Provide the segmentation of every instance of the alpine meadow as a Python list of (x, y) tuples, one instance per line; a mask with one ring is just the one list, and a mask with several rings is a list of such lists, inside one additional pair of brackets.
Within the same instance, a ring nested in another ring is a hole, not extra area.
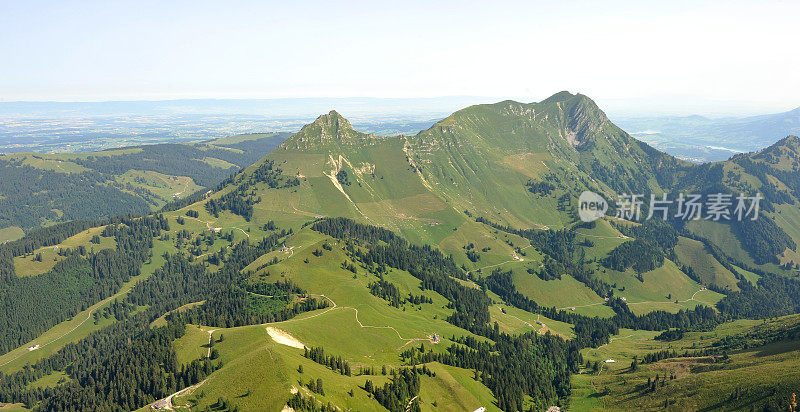
[[(206, 410), (543, 410), (553, 407), (568, 409), (784, 409), (800, 385), (800, 327), (799, 231), (800, 141), (792, 135), (763, 150), (714, 163), (691, 164), (651, 148), (614, 125), (589, 96), (560, 92), (538, 103), (503, 102), (466, 107), (413, 136), (382, 136), (360, 133), (335, 111), (320, 116), (260, 159), (210, 189), (168, 203), (155, 213), (108, 214), (35, 228), (0, 247), (2, 325), (0, 399), (12, 410), (131, 410), (151, 408)], [(578, 195), (587, 190), (612, 198), (620, 193), (695, 193), (762, 194), (756, 220), (679, 219), (673, 205), (666, 220), (625, 220), (610, 212), (591, 223), (580, 220)], [(26, 167), (27, 162), (93, 169), (65, 175), (126, 176), (125, 161), (92, 163), (98, 154), (63, 159), (34, 155), (8, 161), (8, 167)], [(148, 169), (166, 175), (186, 175), (186, 160)], [(42, 204), (59, 201), (46, 189), (35, 194)], [(195, 171), (193, 181), (213, 181), (206, 172)]]

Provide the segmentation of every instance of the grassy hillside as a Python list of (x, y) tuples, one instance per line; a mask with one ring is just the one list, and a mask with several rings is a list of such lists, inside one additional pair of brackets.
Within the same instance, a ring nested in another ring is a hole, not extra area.
[(690, 266), (705, 285), (713, 284), (722, 289), (727, 289), (733, 291), (738, 291), (739, 289), (737, 285), (738, 281), (734, 273), (726, 268), (710, 255), (703, 244), (698, 241), (681, 237), (675, 250), (679, 264)]
[[(575, 409), (657, 409), (665, 404), (676, 409), (744, 408), (777, 402), (796, 385), (796, 315), (766, 322), (750, 320), (800, 312), (791, 263), (797, 249), (786, 240), (796, 236), (792, 174), (795, 170), (791, 139), (765, 152), (717, 166), (695, 167), (655, 151), (619, 130), (586, 96), (560, 93), (539, 103), (503, 102), (464, 108), (415, 136), (383, 137), (359, 133), (335, 111), (321, 116), (267, 155), (206, 194), (167, 208), (155, 218), (107, 222), (116, 234), (142, 223), (136, 275), (111, 285), (84, 275), (80, 287), (104, 286), (74, 311), (63, 322), (47, 324), (44, 333), (0, 356), (0, 399), (53, 410), (73, 401), (78, 409), (135, 409), (164, 404), (214, 410), (320, 410), (324, 405), (341, 410), (544, 410), (553, 405)], [(205, 179), (249, 155), (251, 146), (265, 143), (261, 136), (243, 136), (182, 148), (179, 174), (166, 173), (162, 166), (175, 147), (158, 153), (146, 147), (59, 158), (24, 155), (11, 167), (44, 171), (60, 176), (114, 176), (107, 188), (122, 186), (145, 203), (191, 184), (209, 187)], [(606, 195), (626, 191), (708, 190), (719, 187), (741, 190), (766, 187), (771, 199), (763, 214), (776, 224), (755, 227), (759, 239), (740, 238), (744, 226), (707, 222), (634, 223), (608, 217), (589, 224), (577, 221), (575, 200), (582, 190), (593, 189)], [(0, 280), (12, 286), (58, 278), (54, 272), (69, 259), (88, 265), (98, 255), (127, 249), (131, 239), (102, 235), (102, 226), (29, 236), (0, 248)], [(692, 352), (644, 363), (648, 355), (665, 348)], [(675, 377), (647, 392), (646, 381), (665, 372)], [(83, 247), (84, 255), (65, 257), (58, 251)], [(758, 376), (762, 383), (744, 388), (746, 376)], [(64, 206), (53, 216), (70, 218)], [(779, 246), (783, 261), (769, 254)], [(640, 366), (627, 371), (635, 356)]]
[(94, 218), (132, 213), (145, 213), (158, 209), (168, 202), (183, 198), (204, 188), (211, 188), (234, 172), (249, 165), (265, 155), (286, 138), (287, 134), (260, 134), (233, 137), (201, 143), (183, 144), (159, 144), (96, 152), (48, 154), (34, 153), (14, 153), (0, 156), (0, 231), (0, 243), (19, 233), (19, 229), (28, 230), (62, 221)]
[[(673, 410), (730, 410), (771, 408), (776, 411), (787, 404), (792, 394), (800, 390), (800, 378), (797, 367), (798, 343), (797, 336), (788, 331), (796, 330), (799, 317), (792, 316), (764, 323), (749, 321), (740, 321), (719, 326), (713, 332), (689, 332), (679, 341), (665, 342), (652, 339), (656, 334), (623, 330), (612, 343), (600, 348), (586, 350), (584, 356), (591, 362), (601, 362), (600, 371), (587, 370), (576, 378), (573, 405), (577, 410), (663, 410), (665, 403)], [(676, 351), (676, 356), (652, 363), (640, 364), (645, 355), (663, 350)], [(666, 372), (668, 380), (653, 390), (647, 386), (648, 380), (652, 381), (656, 375), (663, 377)], [(748, 342), (746, 348), (722, 342), (735, 342), (743, 337)], [(629, 368), (635, 356), (641, 361), (635, 371)], [(711, 350), (708, 355), (700, 353), (705, 349)], [(687, 350), (692, 356), (683, 356)]]
[[(407, 152), (425, 180), (456, 206), (516, 227), (562, 227), (574, 218), (557, 213), (560, 197), (565, 194), (575, 196), (586, 188), (608, 194), (626, 191), (642, 192), (658, 188), (660, 183), (650, 163), (666, 161), (675, 163), (675, 159), (653, 155), (645, 151), (641, 144), (612, 124), (590, 98), (562, 92), (540, 103), (523, 104), (511, 101), (469, 107), (457, 112), (410, 139)], [(553, 186), (550, 190), (529, 191), (521, 190), (528, 183), (546, 182)]]
[(16, 240), (24, 236), (24, 231), (20, 227), (16, 226), (11, 226), (0, 229), (0, 243), (4, 243), (10, 241)]

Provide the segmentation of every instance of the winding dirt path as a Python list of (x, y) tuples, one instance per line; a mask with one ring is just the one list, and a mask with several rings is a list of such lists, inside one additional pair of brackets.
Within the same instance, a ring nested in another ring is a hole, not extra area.
[[(328, 300), (333, 305), (322, 312), (301, 318), (294, 318), (282, 321), (266, 323), (260, 325), (268, 325), (281, 324), (306, 320), (318, 317), (336, 309), (349, 309), (354, 311), (355, 316), (355, 320), (362, 329), (366, 329), (370, 328), (375, 329), (389, 329), (395, 332), (400, 340), (406, 341), (405, 344), (398, 348), (399, 349), (413, 342), (420, 341), (427, 341), (432, 342), (430, 338), (405, 338), (393, 327), (388, 325), (382, 326), (366, 325), (362, 323), (358, 317), (358, 309), (354, 307), (342, 306), (338, 306), (335, 301), (323, 294), (305, 294), (308, 296), (320, 297)], [(271, 296), (261, 295), (260, 296), (270, 297)]]
[(198, 388), (204, 384), (208, 379), (208, 377), (202, 381), (194, 385), (187, 387), (176, 392), (168, 396), (149, 405), (153, 409), (161, 409), (173, 411), (175, 410), (175, 406), (173, 405), (172, 401), (174, 397), (179, 396), (187, 395), (192, 393)]
[(297, 208), (296, 206), (292, 205), (293, 210), (298, 214), (310, 217), (317, 218), (318, 216), (322, 216), (322, 215), (302, 210)]
[(340, 307), (343, 309), (351, 309), (355, 311), (355, 319), (361, 328), (385, 329), (389, 329), (395, 332), (400, 340), (406, 341), (406, 343), (398, 348), (398, 350), (404, 347), (413, 342), (420, 341), (427, 341), (432, 343), (432, 340), (429, 338), (404, 338), (394, 327), (386, 325), (387, 326), (380, 326), (364, 325), (358, 318), (358, 309), (351, 307)]
[(627, 303), (627, 305), (649, 304), (650, 303), (685, 303), (690, 301), (694, 301), (705, 304), (709, 303), (694, 299), (696, 295), (701, 292), (707, 290), (706, 288), (701, 288), (695, 292), (691, 297), (685, 300), (680, 300), (674, 301), (670, 300), (665, 302), (666, 301), (650, 301)]
[[(520, 262), (524, 261), (524, 259), (516, 255), (515, 251), (512, 258), (512, 259), (495, 264), (491, 265), (489, 265), (476, 269), (472, 270), (466, 273), (473, 273), (478, 271), (482, 271), (484, 269), (490, 268), (502, 265), (507, 263), (514, 262)], [(529, 245), (522, 248), (520, 248), (520, 250), (524, 250), (529, 248), (533, 245)]]
[(173, 197), (180, 198), (183, 194), (187, 192), (188, 190), (189, 181), (188, 180), (184, 180), (184, 187), (182, 191), (181, 192), (177, 192), (172, 195)]
[[(689, 298), (685, 300), (678, 300), (677, 303), (685, 303), (690, 301), (694, 301), (705, 304), (709, 304), (710, 303), (695, 299), (696, 295), (701, 292), (707, 290), (707, 288), (700, 288), (699, 290), (695, 291), (693, 295)], [(582, 308), (603, 305), (607, 302), (598, 302), (598, 303), (583, 305), (568, 306), (559, 308), (556, 310), (565, 310), (575, 308)], [(675, 304), (676, 302), (672, 300), (666, 301), (653, 301), (631, 302), (626, 302), (627, 306), (634, 305), (644, 304), (661, 303), (670, 303)]]
[(545, 334), (548, 330), (556, 334), (557, 333), (548, 328), (545, 323), (540, 321), (540, 316), (541, 315), (537, 314), (537, 321), (542, 326), (538, 329), (532, 324), (516, 316), (509, 313), (505, 313), (506, 315), (518, 320), (522, 322), (530, 327), (535, 331), (540, 334)]
[(218, 329), (212, 329), (208, 331), (209, 337), (208, 350), (207, 354), (207, 358), (211, 358), (212, 342), (213, 332), (214, 332)]
[(558, 310), (565, 310), (573, 308), (582, 308), (603, 305), (607, 302), (604, 301), (602, 302), (595, 303), (591, 304), (581, 305), (570, 306), (559, 308), (556, 309)]
[[(76, 325), (71, 329), (67, 331), (45, 343), (39, 344), (37, 350), (49, 345), (61, 339), (65, 336), (73, 332), (80, 327), (85, 323), (92, 318), (93, 313), (102, 306), (109, 302), (113, 299), (118, 298), (119, 293), (108, 297), (102, 300), (94, 305), (95, 307), (89, 310), (85, 319)], [(4, 362), (0, 364), (0, 367), (4, 366), (18, 359), (23, 356), (30, 351), (24, 351), (19, 354), (15, 357)]]
[(617, 236), (604, 236), (588, 234), (576, 231), (575, 233), (583, 236), (604, 239), (616, 239), (620, 240), (625, 239), (631, 239), (631, 238), (623, 234), (621, 234)]
[(630, 334), (630, 335), (622, 337), (612, 338), (609, 339), (609, 342), (605, 343), (606, 344), (601, 345), (594, 349), (599, 349), (603, 347), (604, 346), (608, 345), (614, 341), (614, 340), (625, 339), (632, 337), (635, 334)]
[[(328, 300), (332, 306), (318, 313), (300, 318), (294, 318), (283, 321), (259, 324), (263, 326), (270, 325), (275, 325), (301, 321), (316, 318), (337, 309), (352, 309), (355, 313), (355, 319), (361, 328), (390, 329), (396, 333), (399, 339), (406, 341), (406, 343), (398, 348), (398, 350), (412, 342), (419, 341), (427, 341), (432, 342), (431, 338), (404, 338), (393, 326), (382, 326), (364, 325), (358, 318), (358, 309), (353, 307), (348, 307), (338, 306), (336, 302), (329, 297), (323, 294), (304, 294), (307, 296), (320, 297)], [(150, 407), (154, 409), (164, 409), (174, 411), (174, 407), (172, 403), (172, 399), (177, 396), (182, 396), (190, 393), (205, 383), (209, 379), (207, 378), (203, 381), (174, 393), (165, 398), (150, 404)], [(217, 329), (209, 330), (209, 343), (208, 356), (209, 358), (211, 349), (210, 345), (213, 334)], [(409, 409), (411, 404), (416, 397), (409, 402)], [(269, 297), (271, 296), (257, 294), (256, 295)]]
[[(213, 230), (212, 226), (216, 221), (213, 220), (209, 221), (205, 221), (198, 218), (196, 218), (188, 216), (184, 216), (184, 218), (197, 221), (206, 224), (208, 230)], [(250, 238), (250, 234), (245, 231), (244, 229), (234, 226), (229, 226), (231, 227), (221, 227), (218, 229), (236, 229), (240, 231), (245, 234), (245, 235), (248, 239)]]

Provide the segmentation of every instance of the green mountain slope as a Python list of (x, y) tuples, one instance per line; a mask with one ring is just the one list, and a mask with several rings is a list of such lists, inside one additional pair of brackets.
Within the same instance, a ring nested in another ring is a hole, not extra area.
[(755, 196), (757, 192), (763, 199), (759, 202), (760, 212), (757, 220), (744, 219), (740, 223), (734, 219), (725, 223), (705, 220), (688, 222), (685, 227), (694, 234), (710, 239), (737, 263), (777, 273), (793, 273), (793, 269), (798, 263), (796, 256), (797, 245), (800, 240), (793, 220), (799, 205), (798, 200), (800, 193), (800, 169), (798, 165), (798, 137), (790, 136), (761, 151), (734, 156), (728, 161), (685, 167), (677, 167), (673, 191), (702, 194), (721, 193), (730, 195), (735, 206), (737, 195)]
[[(718, 355), (711, 339), (740, 339), (745, 327), (760, 331), (758, 319), (800, 313), (800, 286), (786, 260), (794, 257), (795, 246), (770, 254), (796, 235), (800, 214), (793, 188), (795, 141), (790, 138), (767, 150), (723, 163), (695, 166), (655, 151), (614, 126), (589, 98), (562, 92), (538, 103), (505, 102), (467, 107), (415, 136), (384, 137), (359, 133), (335, 111), (319, 117), (263, 158), (211, 191), (145, 219), (76, 223), (51, 227), (0, 247), (0, 305), (18, 304), (8, 290), (34, 301), (31, 291), (76, 280), (73, 290), (45, 298), (49, 317), (23, 315), (0, 317), (9, 327), (0, 361), (0, 401), (45, 409), (135, 409), (166, 404), (197, 409), (268, 409), (321, 410), (324, 404), (342, 410), (545, 410), (552, 405), (577, 408), (662, 406), (665, 398), (680, 399), (676, 405), (742, 405), (727, 394), (726, 377), (740, 377), (737, 365), (753, 366), (752, 355), (724, 340), (733, 361), (716, 370), (676, 371), (676, 382), (652, 390), (659, 398), (649, 397), (639, 383), (677, 362), (654, 361), (629, 375), (625, 368), (633, 359), (670, 346), (668, 338), (693, 351), (681, 365), (695, 367)], [(740, 226), (708, 222), (629, 222), (609, 217), (585, 224), (576, 219), (576, 197), (588, 188), (610, 197), (624, 191), (660, 194), (667, 191), (765, 190), (768, 195), (760, 226)], [(797, 381), (772, 374), (794, 366), (788, 356), (777, 356), (758, 371), (774, 385), (785, 383), (790, 389), (758, 391), (758, 404), (778, 403)], [(111, 282), (95, 262), (99, 253), (133, 262), (134, 270), (117, 273)], [(719, 383), (692, 404), (686, 388), (708, 376)], [(752, 345), (771, 351), (776, 340), (753, 339)], [(780, 341), (796, 341), (794, 329), (780, 333)], [(754, 228), (754, 236), (744, 240), (739, 234)], [(613, 387), (613, 393), (600, 392), (598, 385)], [(605, 359), (626, 363), (602, 366)]]
[(287, 219), (302, 221), (318, 216), (342, 216), (360, 219), (401, 231), (415, 239), (426, 239), (438, 243), (449, 234), (437, 225), (447, 222), (450, 230), (467, 220), (427, 188), (406, 159), (403, 150), (405, 142), (403, 137), (381, 137), (363, 134), (353, 130), (349, 123), (335, 111), (320, 117), (287, 140), (266, 158), (282, 170), (284, 175), (297, 177), (301, 184), (292, 190), (259, 192), (262, 201), (254, 205), (255, 215), (269, 216), (277, 212), (288, 213)]
[(287, 134), (259, 134), (238, 136), (200, 143), (150, 145), (96, 152), (69, 154), (18, 153), (0, 156), (0, 228), (15, 227), (28, 230), (58, 222), (79, 219), (89, 219), (133, 213), (146, 213), (159, 208), (169, 201), (185, 197), (203, 188), (211, 188), (234, 172), (251, 164), (265, 155), (286, 138)]
[[(573, 196), (588, 187), (604, 193), (657, 191), (667, 181), (656, 171), (666, 165), (673, 168), (681, 162), (655, 151), (634, 139), (612, 124), (594, 102), (585, 96), (560, 93), (540, 103), (524, 104), (508, 101), (487, 105), (473, 106), (457, 112), (414, 137), (379, 137), (354, 131), (348, 121), (335, 112), (322, 116), (285, 142), (268, 158), (279, 164), (285, 173), (298, 176), (308, 183), (309, 191), (300, 190), (293, 207), (317, 215), (341, 215), (366, 218), (398, 228), (404, 226), (395, 220), (428, 218), (427, 223), (437, 223), (430, 213), (448, 209), (484, 216), (518, 227), (564, 227), (574, 222), (574, 216), (559, 212), (560, 198)], [(546, 182), (554, 186), (545, 196), (525, 190), (525, 185)], [(333, 188), (322, 188), (329, 180)]]
[(286, 174), (300, 179), (300, 186), (286, 194), (264, 194), (254, 207), (257, 213), (288, 212), (298, 221), (315, 216), (346, 216), (398, 230), (411, 239), (440, 245), (453, 235), (441, 229), (452, 229), (477, 216), (516, 228), (569, 228), (577, 222), (575, 199), (584, 190), (597, 191), (612, 201), (621, 193), (654, 194), (681, 192), (707, 194), (720, 190), (735, 195), (742, 192), (752, 195), (758, 189), (766, 196), (763, 218), (757, 223), (673, 222), (680, 230), (688, 230), (693, 236), (731, 238), (718, 246), (738, 264), (783, 274), (781, 266), (794, 261), (796, 242), (792, 237), (791, 213), (775, 220), (781, 205), (796, 205), (798, 171), (792, 169), (791, 139), (786, 139), (764, 152), (736, 157), (727, 162), (701, 165), (686, 163), (649, 147), (615, 126), (589, 97), (561, 92), (539, 103), (526, 104), (509, 101), (468, 107), (455, 113), (415, 136), (383, 137), (356, 132), (336, 111), (322, 116), (282, 144), (269, 158)]
[[(423, 178), (459, 207), (520, 227), (543, 226), (564, 227), (574, 219), (550, 212), (558, 209), (559, 198), (566, 194), (573, 196), (588, 188), (602, 193), (635, 193), (655, 191), (663, 184), (656, 169), (680, 163), (671, 157), (656, 152), (612, 124), (592, 100), (585, 96), (561, 92), (539, 103), (525, 104), (509, 101), (488, 105), (478, 105), (459, 111), (410, 139), (408, 150)], [(551, 194), (533, 194), (519, 189), (528, 183), (545, 182), (553, 186)]]

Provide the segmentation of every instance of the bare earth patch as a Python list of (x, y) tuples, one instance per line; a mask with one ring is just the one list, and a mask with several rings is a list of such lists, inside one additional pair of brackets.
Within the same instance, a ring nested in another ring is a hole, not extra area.
[(304, 344), (292, 336), (288, 333), (279, 329), (271, 327), (266, 327), (267, 331), (270, 337), (277, 343), (285, 345), (292, 347), (301, 349), (306, 348)]

